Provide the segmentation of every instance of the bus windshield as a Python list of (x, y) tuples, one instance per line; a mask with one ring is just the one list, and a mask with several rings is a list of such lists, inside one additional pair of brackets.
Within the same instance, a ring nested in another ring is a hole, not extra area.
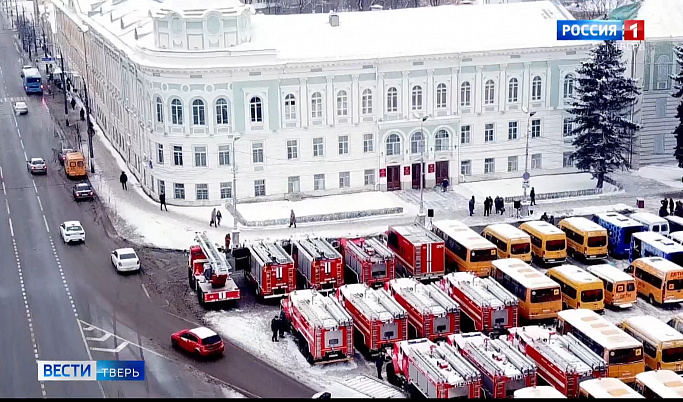
[(471, 252), (471, 256), (470, 261), (473, 262), (477, 262), (492, 261), (496, 259), (497, 259), (497, 254), (494, 252), (492, 253), (491, 249), (487, 249), (483, 250), (472, 250)]
[(587, 241), (587, 246), (590, 247), (603, 247), (608, 244), (607, 243), (607, 237), (605, 236), (596, 236), (592, 237), (589, 237)]
[(561, 294), (558, 288), (548, 288), (544, 289), (532, 290), (530, 299), (531, 303), (542, 303), (546, 302), (559, 301), (561, 298)]
[(40, 83), (41, 81), (41, 79), (37, 77), (27, 77), (26, 80), (26, 82), (30, 84), (31, 83)]
[(511, 254), (518, 255), (522, 254), (526, 254), (530, 252), (530, 247), (531, 247), (530, 243), (521, 243), (519, 244), (512, 244), (511, 247)]
[(622, 364), (638, 362), (643, 360), (642, 347), (635, 347), (637, 348), (619, 349), (611, 350), (609, 353), (609, 359), (608, 364), (612, 365), (615, 364)]
[(581, 301), (585, 303), (596, 302), (603, 300), (603, 290), (601, 289), (593, 289), (591, 290), (586, 290), (581, 292)]
[(662, 349), (662, 362), (667, 363), (671, 363), (683, 361), (683, 347), (673, 347), (675, 348)]
[(561, 239), (563, 240), (548, 240), (546, 243), (546, 247), (547, 251), (557, 251), (565, 249), (565, 240)]

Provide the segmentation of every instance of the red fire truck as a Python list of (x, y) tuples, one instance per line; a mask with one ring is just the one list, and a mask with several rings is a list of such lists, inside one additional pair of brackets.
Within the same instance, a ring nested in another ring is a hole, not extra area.
[(396, 278), (386, 283), (385, 288), (408, 313), (410, 328), (409, 338), (427, 338), (431, 340), (444, 339), (448, 335), (460, 332), (460, 306), (435, 284), (423, 284), (412, 278)]
[(395, 278), (395, 257), (393, 252), (379, 240), (371, 237), (350, 239), (342, 238), (340, 242), (345, 264), (355, 274), (357, 283), (364, 283), (372, 287), (381, 287), (387, 281)]
[(353, 343), (353, 323), (352, 318), (335, 298), (331, 296), (326, 296), (313, 289), (305, 289), (291, 292), (281, 303), (287, 319), (290, 323), (292, 331), (297, 338), (300, 351), (311, 364), (326, 363), (351, 360), (354, 352)]
[(424, 397), (445, 399), (456, 398), (479, 398), (481, 387), (481, 374), (450, 345), (444, 342), (436, 344), (426, 339), (417, 339), (398, 342), (393, 345), (391, 357), (392, 362), (387, 365), (387, 379), (393, 385), (402, 387), (414, 398)]
[[(483, 332), (502, 331), (517, 326), (518, 318), (518, 299), (498, 283), (490, 278), (480, 278), (468, 272), (458, 272), (445, 275), (439, 283), (442, 289), (458, 303), (463, 313), (473, 322), (475, 330)], [(465, 324), (461, 323), (461, 328)]]
[(498, 399), (512, 397), (514, 391), (527, 387), (532, 387), (536, 385), (537, 373), (535, 364), (512, 345), (506, 341), (499, 339), (491, 339), (479, 332), (463, 334), (455, 334), (448, 336), (448, 343), (454, 346), (470, 363), (476, 367), (483, 376), (483, 388), (487, 397)]
[(372, 355), (390, 346), (395, 342), (407, 339), (407, 313), (387, 292), (382, 289), (375, 290), (364, 284), (348, 284), (337, 289), (336, 297), (352, 317), (355, 329), (354, 342), (360, 351)]
[(344, 284), (344, 268), (341, 255), (325, 240), (320, 238), (307, 238), (292, 242), (292, 255), (295, 261), (295, 265), (305, 281), (306, 287), (328, 292), (333, 290)]
[(206, 233), (202, 233), (196, 232), (195, 237), (196, 245), (191, 245), (188, 263), (188, 278), (190, 288), (196, 291), (199, 304), (212, 303), (230, 301), (236, 301), (240, 299), (240, 291), (230, 274), (232, 268), (225, 258), (224, 254), (220, 253), (217, 248), (209, 239)]
[(605, 377), (607, 373), (606, 362), (571, 334), (563, 335), (558, 334), (553, 330), (539, 326), (528, 326), (512, 328), (507, 336), (508, 341), (517, 346), (519, 350), (533, 360), (537, 366), (539, 375), (549, 384), (569, 398), (579, 398), (579, 383), (585, 380)]
[(444, 274), (445, 266), (445, 244), (443, 240), (420, 224), (415, 223), (407, 225), (390, 226), (387, 232), (387, 246), (396, 254), (397, 264), (397, 269), (405, 276), (412, 276), (419, 280), (432, 280), (440, 278)]
[(255, 285), (257, 296), (263, 298), (269, 298), (285, 296), (296, 289), (296, 274), (293, 260), (279, 244), (272, 242), (256, 242), (248, 245), (251, 259), (250, 264), (250, 270), (246, 272), (247, 278)]

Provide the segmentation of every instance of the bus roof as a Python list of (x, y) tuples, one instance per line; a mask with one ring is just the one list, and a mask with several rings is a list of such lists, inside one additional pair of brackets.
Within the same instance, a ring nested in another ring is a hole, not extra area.
[(639, 398), (644, 399), (645, 397), (634, 390), (617, 378), (609, 377), (605, 377), (603, 378), (585, 380), (579, 384), (580, 388), (584, 390), (597, 399), (602, 398)]
[(683, 267), (671, 261), (664, 259), (660, 257), (644, 257), (638, 259), (634, 261), (641, 261), (647, 264), (657, 271), (664, 275), (665, 275), (671, 272), (683, 271)]
[(610, 322), (603, 317), (591, 310), (583, 309), (574, 309), (570, 310), (565, 310), (558, 312), (558, 317), (567, 322), (572, 326), (582, 332), (589, 337), (602, 346), (609, 349), (616, 349), (642, 347), (642, 343), (638, 341)]
[(653, 341), (660, 342), (683, 341), (683, 334), (668, 325), (659, 319), (653, 316), (635, 316), (627, 318), (623, 322)]
[(657, 370), (653, 371), (643, 372), (636, 375), (636, 381), (640, 382), (662, 398), (679, 398), (683, 397), (683, 379), (673, 371), (669, 370)]
[(398, 225), (393, 225), (389, 227), (389, 231), (393, 230), (415, 245), (420, 244), (443, 243), (443, 240), (423, 226), (417, 223), (412, 224)]
[(677, 231), (675, 232), (671, 232), (666, 236), (669, 238), (680, 243), (683, 242), (683, 231)]
[(524, 388), (514, 391), (513, 398), (548, 398), (563, 399), (567, 399), (567, 397), (555, 388), (551, 386), (534, 386)]
[(596, 214), (595, 216), (604, 221), (617, 227), (641, 227), (645, 226), (641, 223), (624, 215), (614, 212), (604, 213)]
[(602, 279), (603, 278), (608, 280), (614, 283), (619, 282), (632, 281), (636, 280), (633, 277), (622, 270), (613, 266), (609, 264), (599, 264), (597, 265), (588, 265), (585, 269), (590, 273)]
[(679, 217), (675, 215), (669, 215), (663, 218), (666, 219), (666, 220), (677, 224), (683, 226), (683, 218)]
[(471, 250), (482, 249), (496, 249), (495, 245), (481, 236), (481, 235), (459, 221), (455, 220), (442, 220), (432, 223), (432, 226), (438, 229), (447, 236), (456, 241), (465, 247)]
[(545, 234), (550, 235), (559, 234), (565, 234), (559, 228), (545, 221), (538, 220), (536, 221), (531, 221), (525, 222), (519, 227), (526, 226), (532, 229)]
[(600, 279), (583, 269), (573, 265), (567, 264), (552, 268), (547, 272), (555, 272), (563, 276), (572, 281), (580, 283), (587, 283), (598, 282), (603, 283)]
[(657, 232), (644, 232), (634, 233), (633, 236), (638, 239), (649, 244), (662, 251), (666, 253), (683, 252), (683, 245), (679, 244), (668, 238), (658, 233)]
[(520, 259), (514, 258), (493, 260), (492, 265), (502, 272), (508, 275), (524, 287), (528, 289), (551, 288), (560, 287), (557, 283)]
[(650, 224), (667, 223), (667, 220), (652, 213), (646, 212), (637, 212), (639, 213), (634, 213), (629, 216), (630, 218), (649, 225)]
[(24, 76), (29, 77), (42, 77), (39, 70), (38, 69), (34, 67), (35, 68), (28, 68), (23, 70)]
[(564, 222), (572, 226), (581, 231), (587, 232), (602, 231), (607, 231), (603, 227), (583, 217), (572, 217), (563, 219), (560, 223)]
[(497, 224), (488, 225), (485, 230), (491, 231), (511, 240), (522, 239), (530, 241), (530, 236), (526, 233), (519, 229), (509, 224), (505, 223)]

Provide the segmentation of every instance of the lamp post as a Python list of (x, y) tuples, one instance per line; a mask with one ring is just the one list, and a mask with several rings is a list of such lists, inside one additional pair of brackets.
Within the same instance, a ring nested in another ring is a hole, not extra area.
[(236, 147), (235, 149), (236, 141), (242, 136), (233, 136), (232, 147), (232, 158), (233, 170), (232, 193), (233, 215), (233, 227), (231, 237), (231, 246), (233, 249), (238, 247), (239, 241), (239, 232), (237, 224), (237, 208), (236, 185), (236, 173), (237, 169), (236, 160)]
[(421, 120), (420, 128), (421, 142), (421, 148), (420, 169), (421, 173), (420, 182), (420, 204), (419, 209), (418, 220), (421, 225), (426, 225), (426, 216), (424, 210), (424, 202), (423, 198), (425, 177), (424, 154), (426, 144), (425, 137), (423, 129), (424, 122), (428, 119), (428, 116), (423, 116)]
[(528, 171), (529, 159), (529, 138), (531, 134), (531, 127), (530, 122), (531, 118), (537, 113), (534, 111), (532, 111), (528, 113), (527, 130), (525, 152), (525, 170), (523, 176), (523, 201), (526, 202), (527, 200), (527, 190), (529, 183), (529, 179), (530, 175)]
[(92, 139), (94, 133), (93, 127), (90, 116), (90, 101), (87, 88), (90, 83), (89, 77), (89, 73), (87, 53), (87, 45), (85, 39), (85, 31), (81, 31), (82, 35), (83, 43), (84, 60), (85, 70), (85, 81), (83, 85), (86, 120), (88, 140), (89, 152), (90, 172), (95, 174), (94, 157), (94, 152), (93, 148)]

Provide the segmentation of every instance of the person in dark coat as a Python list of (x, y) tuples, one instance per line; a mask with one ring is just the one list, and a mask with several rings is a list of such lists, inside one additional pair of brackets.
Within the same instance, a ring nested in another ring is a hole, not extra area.
[(555, 219), (553, 215), (552, 215), (548, 218), (548, 222), (553, 225), (555, 225)]
[(217, 210), (216, 215), (216, 225), (219, 226), (222, 218), (222, 214), (221, 214), (220, 210)]
[(546, 212), (544, 212), (540, 218), (540, 220), (544, 221), (549, 222), (549, 220), (548, 216)]
[(382, 370), (384, 365), (384, 354), (382, 353), (380, 353), (376, 360), (375, 364), (376, 364), (378, 378), (381, 380), (383, 380), (382, 374)]
[(85, 120), (85, 112), (83, 108), (81, 108), (80, 111), (80, 120), (83, 121)]
[(473, 195), (469, 202), (469, 212), (470, 216), (472, 216), (474, 212), (475, 204), (475, 198)]
[(271, 337), (272, 342), (278, 342), (278, 338), (277, 338), (279, 327), (279, 319), (278, 315), (275, 315), (273, 319), (272, 318), (271, 323), (272, 339)]
[(490, 196), (489, 196), (485, 199), (484, 204), (484, 208), (485, 210), (484, 215), (486, 216), (490, 216), (490, 212), (492, 208), (492, 200)]
[(76, 102), (75, 98), (72, 97), (71, 100), (70, 105), (71, 103), (72, 110), (75, 109)]
[(441, 186), (443, 192), (447, 192), (448, 186), (449, 186), (449, 182), (448, 179), (443, 179)]
[(674, 214), (674, 206), (675, 206), (674, 202), (672, 198), (669, 198), (669, 214), (672, 215)]
[(536, 205), (535, 196), (536, 196), (534, 187), (532, 187), (530, 193), (530, 204), (531, 206)]
[(296, 217), (294, 212), (293, 209), (290, 212), (290, 223), (289, 225), (290, 229), (293, 225), (295, 229), (296, 227)]
[(284, 338), (284, 334), (286, 329), (287, 329), (287, 321), (285, 313), (283, 309), (281, 309), (279, 319), (279, 324), (280, 322), (279, 329), (279, 336), (280, 338)]
[(212, 226), (216, 227), (216, 223), (217, 211), (214, 207), (211, 214), (210, 227)]
[(162, 192), (159, 196), (160, 206), (160, 210), (164, 211), (163, 210), (165, 207), (167, 212), (168, 211), (166, 203), (166, 197), (164, 192)]
[(127, 190), (127, 183), (128, 179), (126, 173), (122, 171), (121, 175), (120, 176), (120, 182), (124, 190)]
[(683, 202), (679, 201), (676, 201), (675, 206), (676, 204), (675, 208), (674, 215), (679, 217), (683, 217)]

